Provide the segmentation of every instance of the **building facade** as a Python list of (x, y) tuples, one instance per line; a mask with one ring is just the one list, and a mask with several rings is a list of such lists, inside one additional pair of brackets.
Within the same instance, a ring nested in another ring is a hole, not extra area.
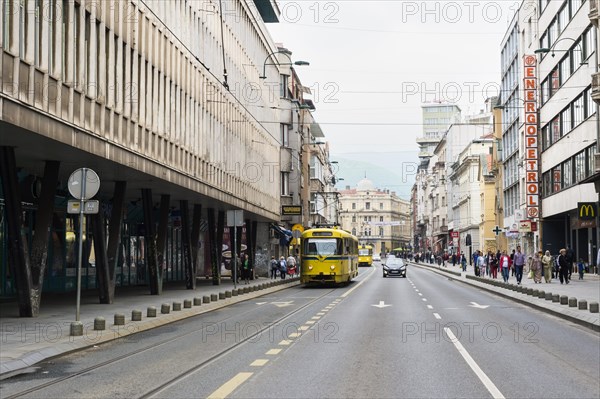
[[(280, 220), (280, 125), (261, 122), (279, 120), (280, 95), (263, 95), (280, 88), (280, 67), (273, 57), (279, 52), (266, 29), (266, 22), (277, 22), (278, 9), (274, 2), (228, 1), (228, 13), (206, 11), (200, 2), (159, 2), (74, 0), (22, 1), (1, 1), (0, 36), (1, 50), (0, 136), (2, 181), (3, 243), (0, 255), (0, 295), (18, 295), (23, 315), (33, 313), (42, 288), (58, 291), (74, 290), (76, 216), (66, 213), (67, 182), (72, 171), (84, 167), (93, 169), (102, 181), (97, 196), (101, 211), (86, 228), (84, 289), (102, 285), (103, 301), (114, 294), (114, 285), (148, 283), (153, 293), (160, 293), (162, 280), (185, 280), (194, 285), (194, 275), (208, 273), (218, 282), (223, 255), (221, 250), (227, 210), (243, 210), (246, 247), (257, 267), (266, 267), (270, 249), (269, 224)], [(30, 254), (26, 244), (34, 237), (39, 237)], [(8, 247), (5, 242), (18, 242), (18, 248)], [(13, 227), (23, 225), (22, 236)]]
[(347, 187), (339, 192), (339, 219), (341, 228), (348, 231), (357, 236), (361, 244), (372, 245), (374, 253), (386, 253), (399, 248), (409, 251), (412, 247), (411, 242), (410, 202), (398, 197), (394, 191), (376, 189), (372, 182), (365, 178), (360, 181), (354, 189)]

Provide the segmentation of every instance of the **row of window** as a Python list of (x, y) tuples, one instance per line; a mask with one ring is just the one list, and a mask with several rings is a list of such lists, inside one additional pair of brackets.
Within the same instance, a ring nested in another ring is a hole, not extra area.
[(568, 79), (583, 63), (587, 63), (588, 58), (594, 53), (596, 46), (592, 28), (590, 27), (583, 33), (581, 37), (577, 39), (569, 50), (567, 50), (565, 55), (556, 66), (541, 83), (541, 100), (542, 104), (546, 103), (559, 88), (563, 86)]
[[(550, 23), (548, 27), (540, 37), (540, 48), (551, 48), (574, 16), (581, 7), (585, 0), (565, 0), (565, 1), (554, 18)], [(547, 0), (540, 0), (540, 15), (547, 4)]]
[(514, 215), (515, 211), (520, 208), (519, 193), (519, 189), (520, 185), (516, 184), (509, 188), (504, 191), (504, 213), (505, 217), (508, 217)]
[(549, 123), (542, 127), (542, 150), (546, 150), (560, 139), (571, 131), (589, 117), (595, 113), (596, 106), (591, 97), (591, 88), (588, 88), (552, 119)]
[[(367, 210), (371, 210), (371, 203), (369, 202), (365, 202), (365, 209)], [(379, 209), (382, 210), (384, 209), (384, 203), (380, 203), (379, 205)], [(355, 210), (357, 205), (356, 203), (352, 203), (352, 209)]]
[(596, 143), (559, 164), (543, 174), (542, 179), (542, 196), (546, 197), (550, 195), (561, 191), (577, 184), (581, 182), (593, 174), (595, 169), (594, 158), (596, 151)]

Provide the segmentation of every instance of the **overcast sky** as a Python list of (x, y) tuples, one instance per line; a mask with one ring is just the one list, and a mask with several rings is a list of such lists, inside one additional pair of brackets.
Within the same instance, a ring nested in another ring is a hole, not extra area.
[(500, 79), (500, 43), (520, 1), (450, 1), (342, 0), (332, 1), (294, 0), (278, 1), (282, 14), (279, 24), (268, 24), (273, 39), (293, 52), (292, 60), (310, 61), (310, 65), (296, 68), (304, 86), (310, 87), (317, 110), (314, 114), (330, 144), (331, 158), (342, 160), (339, 175), (345, 178), (344, 184), (355, 185), (357, 179), (366, 173), (381, 188), (387, 188), (406, 194), (414, 181), (412, 177), (418, 149), (415, 139), (421, 135), (421, 103), (443, 99), (460, 106), (464, 115), (480, 112), (486, 97), (497, 95)]

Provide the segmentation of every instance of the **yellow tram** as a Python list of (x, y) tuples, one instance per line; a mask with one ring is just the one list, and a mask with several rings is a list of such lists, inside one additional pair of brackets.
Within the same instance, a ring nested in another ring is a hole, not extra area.
[(360, 245), (358, 249), (358, 265), (361, 266), (372, 266), (373, 261), (372, 256), (373, 258), (373, 247), (370, 245)]
[(301, 283), (332, 283), (336, 284), (347, 283), (358, 275), (358, 241), (355, 236), (343, 230), (335, 228), (314, 228), (306, 231), (302, 234), (301, 257)]

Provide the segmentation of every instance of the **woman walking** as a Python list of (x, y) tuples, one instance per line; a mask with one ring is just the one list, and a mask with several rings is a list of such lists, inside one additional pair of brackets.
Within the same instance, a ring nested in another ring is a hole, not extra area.
[(551, 255), (549, 250), (547, 250), (542, 258), (543, 271), (543, 275), (546, 283), (550, 283), (552, 279), (553, 267), (554, 265), (553, 258)]
[(531, 269), (533, 272), (533, 278), (535, 283), (541, 283), (542, 281), (542, 260), (541, 262), (542, 255), (542, 251), (540, 251), (535, 254), (531, 264)]

